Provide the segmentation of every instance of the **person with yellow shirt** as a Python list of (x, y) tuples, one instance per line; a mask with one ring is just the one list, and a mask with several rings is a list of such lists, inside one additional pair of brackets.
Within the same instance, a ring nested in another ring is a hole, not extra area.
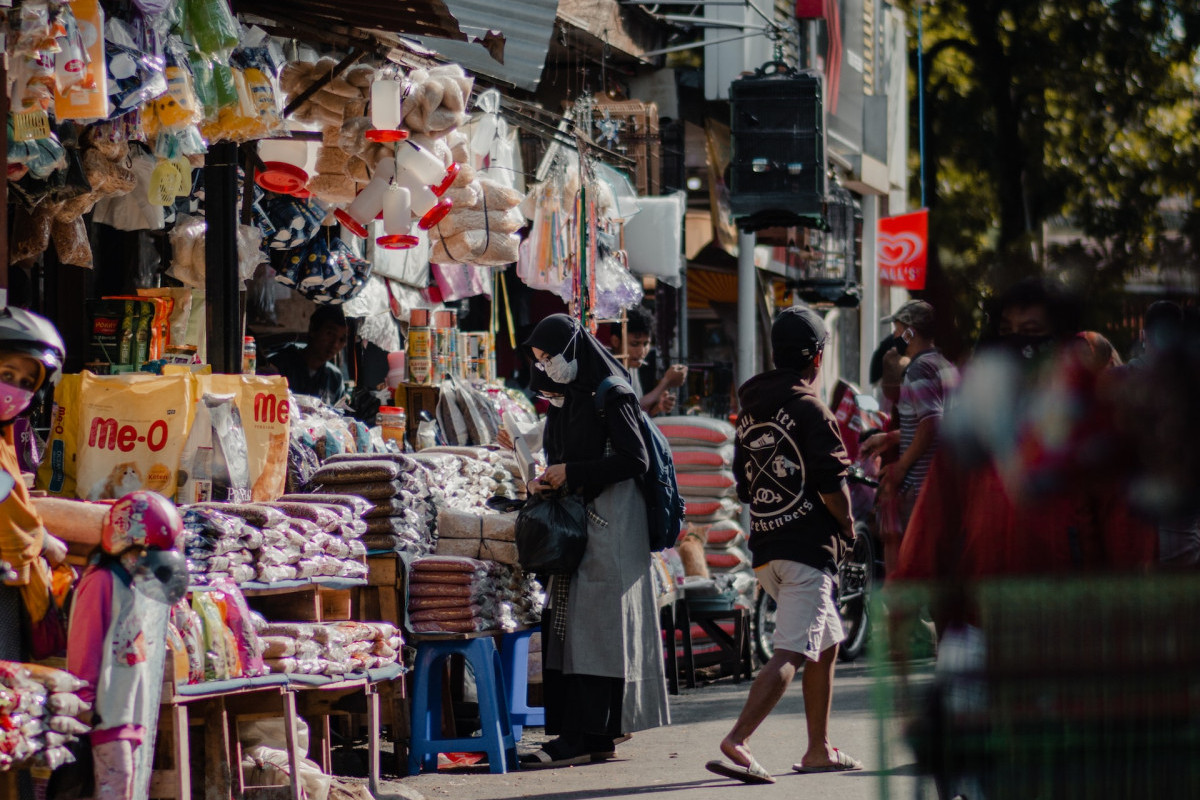
[[(44, 553), (59, 561), (65, 555), (59, 542), (47, 534), (22, 477), (12, 430), (12, 422), (27, 409), (36, 393), (62, 365), (66, 349), (53, 323), (38, 315), (19, 308), (0, 308), (0, 561), (7, 567), (0, 591), (0, 660), (26, 661), (30, 656), (44, 658), (65, 646), (65, 631), (43, 624), (50, 610), (51, 572)], [(27, 646), (23, 638), (21, 619), (24, 615), (32, 635)]]

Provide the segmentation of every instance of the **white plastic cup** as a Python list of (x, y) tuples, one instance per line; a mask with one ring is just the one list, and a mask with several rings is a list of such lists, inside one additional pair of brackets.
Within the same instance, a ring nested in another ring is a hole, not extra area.
[(402, 140), (407, 137), (407, 132), (399, 129), (403, 119), (402, 104), (403, 87), (401, 82), (390, 78), (383, 78), (373, 82), (371, 86), (370, 113), (372, 128), (365, 135), (367, 139), (377, 142), (393, 142)]
[(410, 204), (412, 216), (420, 217), (424, 215), (438, 203), (438, 197), (426, 182), (411, 171), (403, 170), (395, 175), (395, 185), (407, 189), (410, 195)]
[(394, 174), (395, 164), (391, 158), (384, 158), (379, 163), (371, 180), (348, 206), (335, 212), (336, 218), (357, 236), (364, 239), (368, 234), (368, 226), (382, 211), (386, 193)]
[(382, 208), (383, 214), (384, 229), (387, 234), (405, 234), (409, 232), (412, 222), (411, 193), (408, 188), (393, 183), (388, 186), (384, 199)]
[(385, 235), (376, 239), (377, 246), (387, 249), (407, 249), (419, 243), (419, 238), (411, 234), (412, 221), (411, 194), (408, 188), (392, 183), (385, 194), (383, 208), (383, 223)]
[(441, 183), (445, 175), (446, 168), (442, 160), (428, 150), (410, 141), (405, 141), (397, 146), (396, 163), (398, 171), (406, 170), (416, 174), (422, 183), (428, 185)]

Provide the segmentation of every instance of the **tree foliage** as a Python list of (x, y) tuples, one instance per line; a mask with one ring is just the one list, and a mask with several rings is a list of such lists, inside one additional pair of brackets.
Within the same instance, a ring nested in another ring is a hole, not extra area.
[[(969, 326), (974, 299), (1016, 278), (1042, 270), (1048, 263), (1068, 271), (1077, 288), (1097, 296), (1120, 286), (1122, 276), (1161, 257), (1168, 224), (1160, 210), (1165, 197), (1192, 205), (1200, 175), (1198, 63), (1200, 44), (1200, 0), (939, 0), (924, 6), (924, 47), (927, 205), (931, 210), (931, 236), (938, 247), (931, 276), (934, 292), (958, 299), (958, 319)], [(1084, 244), (1073, 245), (1056, 263), (1053, 253), (1043, 252), (1043, 224), (1061, 224), (1082, 231)], [(914, 46), (912, 117), (916, 125), (916, 50)], [(909, 17), (915, 43), (915, 4), (906, 0)], [(1193, 220), (1184, 231), (1200, 229)]]

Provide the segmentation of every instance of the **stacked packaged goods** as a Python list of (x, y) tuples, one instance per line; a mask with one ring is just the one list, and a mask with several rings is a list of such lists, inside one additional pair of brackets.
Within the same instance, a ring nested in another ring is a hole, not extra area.
[(0, 771), (27, 766), (40, 766), (51, 770), (75, 760), (67, 746), (91, 730), (79, 718), (92, 708), (75, 694), (87, 684), (67, 672), (35, 664), (0, 661)]
[(416, 559), (412, 564), (408, 606), (410, 625), (413, 631), (423, 633), (441, 632), (464, 633), (491, 630), (510, 630), (539, 621), (542, 607), (542, 590), (536, 580), (517, 569), (493, 562), (459, 557), (432, 556)]
[(336, 677), (383, 667), (397, 662), (403, 642), (399, 630), (389, 623), (345, 621), (328, 623), (277, 622), (258, 622), (258, 630), (263, 646), (264, 662), (271, 672)]
[(316, 493), (356, 496), (370, 504), (363, 517), (367, 527), (362, 541), (369, 550), (400, 550), (420, 554), (432, 550), (431, 521), (436, 518), (430, 481), (425, 470), (411, 458), (400, 454), (342, 454), (331, 457), (313, 475), (307, 488)]
[(681, 495), (685, 498), (688, 523), (707, 528), (705, 560), (711, 573), (715, 575), (732, 575), (739, 592), (748, 603), (753, 589), (753, 575), (746, 534), (737, 520), (741, 508), (736, 499), (736, 478), (732, 471), (734, 427), (723, 421), (693, 416), (657, 417), (656, 423), (670, 442)]
[(182, 508), (185, 534), (184, 545), (193, 584), (204, 585), (227, 579), (240, 585), (257, 581), (263, 583), (320, 577), (365, 578), (366, 568), (362, 561), (367, 549), (361, 538), (366, 527), (350, 507), (334, 504), (317, 504), (283, 501), (274, 503), (245, 504), (211, 503), (193, 505)]

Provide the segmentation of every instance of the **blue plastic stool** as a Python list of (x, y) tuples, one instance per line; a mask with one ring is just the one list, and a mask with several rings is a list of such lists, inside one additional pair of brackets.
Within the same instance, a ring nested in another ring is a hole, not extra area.
[(502, 638), (501, 647), (501, 657), (507, 691), (507, 704), (512, 723), (513, 736), (518, 742), (521, 738), (523, 726), (545, 726), (544, 707), (531, 707), (527, 704), (529, 648), (531, 635), (540, 631), (540, 626), (520, 631), (505, 634)]
[[(409, 774), (417, 774), (422, 771), (436, 772), (438, 754), (449, 752), (487, 752), (491, 773), (502, 773), (518, 768), (515, 740), (506, 701), (501, 659), (491, 636), (466, 640), (418, 641), (414, 670), (415, 676), (412, 711), (412, 729), (409, 760)], [(476, 683), (481, 724), (481, 736), (441, 738), (443, 677), (445, 660), (453, 655), (461, 655), (470, 664)]]

